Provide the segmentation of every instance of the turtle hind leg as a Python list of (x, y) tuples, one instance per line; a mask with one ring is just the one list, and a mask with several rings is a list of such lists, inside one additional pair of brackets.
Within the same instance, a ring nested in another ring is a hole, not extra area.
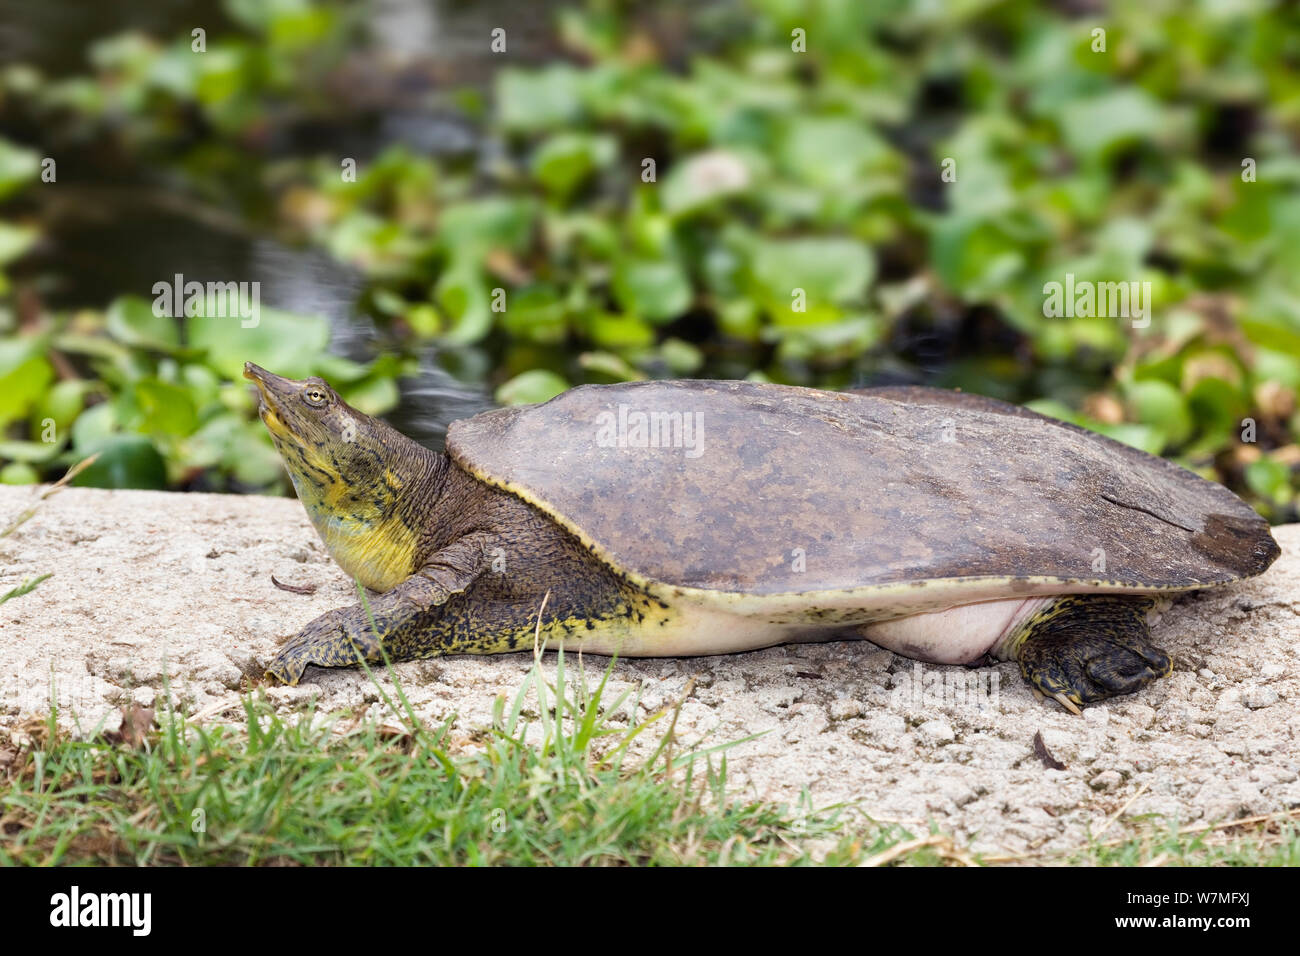
[(1018, 660), (1022, 674), (1033, 687), (1077, 714), (1080, 704), (1094, 703), (1117, 695), (1132, 694), (1153, 680), (1170, 674), (1171, 662), (1168, 653), (1151, 643), (1147, 615), (1156, 602), (1154, 598), (1101, 595), (1071, 595), (1060, 598), (1025, 624), (1011, 655)]

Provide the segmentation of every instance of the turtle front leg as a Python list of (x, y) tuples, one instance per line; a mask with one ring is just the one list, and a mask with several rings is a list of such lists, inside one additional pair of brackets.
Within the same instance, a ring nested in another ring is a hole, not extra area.
[(1172, 669), (1169, 655), (1150, 641), (1147, 615), (1155, 603), (1152, 598), (1097, 595), (1064, 596), (1028, 622), (1012, 651), (1026, 680), (1039, 691), (1078, 715), (1079, 705), (1097, 702), (1114, 696), (1133, 693), (1155, 679), (1168, 675)]
[(383, 662), (385, 655), (393, 662), (431, 656), (438, 652), (426, 633), (430, 616), (452, 596), (467, 589), (483, 570), (483, 541), (476, 537), (462, 539), (438, 554), (419, 571), (389, 591), (362, 604), (335, 609), (315, 619), (286, 643), (266, 669), (266, 676), (286, 684), (297, 684), (307, 666), (338, 667)]
[(335, 609), (314, 619), (296, 635), (287, 641), (265, 671), (266, 676), (288, 685), (296, 685), (309, 664), (325, 667), (338, 667), (354, 665), (361, 661), (376, 662), (382, 660), (381, 646), (383, 630), (377, 635), (371, 627), (369, 616), (361, 604)]

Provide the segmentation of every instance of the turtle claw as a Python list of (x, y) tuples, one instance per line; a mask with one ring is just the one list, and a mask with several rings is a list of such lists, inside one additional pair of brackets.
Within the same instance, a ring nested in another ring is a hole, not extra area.
[(298, 683), (308, 665), (331, 667), (355, 665), (359, 660), (380, 660), (379, 641), (371, 634), (362, 607), (337, 608), (322, 615), (312, 621), (284, 645), (265, 671), (266, 677), (291, 686)]
[(1075, 702), (1073, 701), (1062, 692), (1058, 692), (1052, 696), (1064, 708), (1075, 716), (1081, 716), (1082, 712)]
[(264, 679), (290, 686), (297, 686), (306, 666), (306, 662), (286, 661), (281, 654), (272, 663), (268, 665), (264, 672)]
[(298, 684), (310, 660), (310, 651), (307, 642), (303, 640), (304, 634), (298, 634), (284, 646), (264, 671), (264, 678), (286, 685), (293, 686)]

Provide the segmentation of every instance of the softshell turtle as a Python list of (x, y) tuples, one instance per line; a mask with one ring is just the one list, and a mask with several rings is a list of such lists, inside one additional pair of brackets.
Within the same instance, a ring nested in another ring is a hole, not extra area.
[(450, 425), (444, 454), (433, 452), (347, 405), (318, 377), (294, 382), (249, 364), (245, 374), (258, 385), (260, 411), (307, 511), (334, 560), (377, 597), (319, 616), (285, 644), (266, 672), (275, 679), (296, 684), (307, 667), (532, 648), (535, 626), (548, 641), (605, 655), (668, 656), (735, 652), (795, 641), (864, 638), (911, 658), (945, 664), (1016, 660), (1029, 683), (1068, 708), (1136, 690), (1171, 670), (1170, 657), (1149, 641), (1148, 614), (1166, 596), (1261, 574), (1280, 553), (1265, 520), (1231, 492), (1180, 467), (1086, 430), (987, 397), (920, 387), (886, 387), (845, 393), (740, 381), (658, 381), (574, 388), (543, 404), (491, 411)]

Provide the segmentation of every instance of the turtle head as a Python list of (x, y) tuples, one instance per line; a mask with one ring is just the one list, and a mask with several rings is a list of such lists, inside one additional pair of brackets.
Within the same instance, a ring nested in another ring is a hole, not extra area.
[(435, 455), (382, 422), (349, 407), (325, 381), (317, 377), (293, 381), (246, 362), (244, 374), (257, 388), (259, 414), (282, 458), (298, 496), (334, 559), (350, 574), (372, 589), (386, 590), (412, 573), (418, 536), (415, 501), (424, 482), (438, 471)]
[(357, 487), (376, 483), (384, 469), (376, 454), (392, 429), (348, 406), (323, 379), (313, 377), (298, 381), (280, 376), (247, 362), (243, 374), (257, 386), (259, 416), (268, 429), (301, 497), (327, 497), (332, 493), (337, 497), (342, 487)]

